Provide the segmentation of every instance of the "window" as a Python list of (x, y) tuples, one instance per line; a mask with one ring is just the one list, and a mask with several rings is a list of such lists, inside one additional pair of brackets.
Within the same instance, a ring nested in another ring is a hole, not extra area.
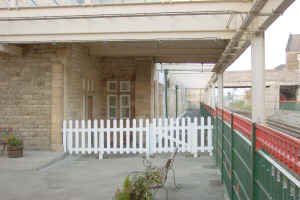
[(110, 80), (112, 81), (107, 81), (107, 114), (109, 119), (114, 119), (118, 118), (123, 119), (130, 118), (131, 116), (131, 82), (129, 81), (120, 81)]
[(120, 81), (120, 92), (130, 92), (130, 81)]
[(120, 95), (120, 118), (130, 118), (130, 95)]
[(107, 111), (108, 115), (108, 118), (113, 119), (117, 118), (117, 95), (108, 95), (107, 99), (108, 97), (107, 103), (108, 101), (108, 109), (107, 107), (108, 113)]
[(107, 91), (110, 92), (116, 92), (117, 90), (117, 81), (107, 81)]

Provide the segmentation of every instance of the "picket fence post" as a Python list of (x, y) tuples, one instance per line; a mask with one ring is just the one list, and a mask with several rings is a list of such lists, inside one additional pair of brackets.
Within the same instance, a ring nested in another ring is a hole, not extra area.
[[(213, 154), (213, 150), (212, 139), (213, 141), (212, 129), (213, 129), (211, 117), (209, 116), (207, 120), (208, 124), (207, 137), (208, 143), (207, 141), (208, 147), (208, 149), (207, 147), (210, 156), (214, 155)], [(203, 129), (203, 135), (205, 131)]]
[(63, 122), (63, 147), (65, 154), (67, 151), (67, 126), (66, 125), (67, 123), (65, 119)]
[(198, 118), (196, 117), (195, 116), (194, 121), (192, 124), (192, 130), (191, 132), (193, 140), (193, 149), (191, 153), (193, 153), (194, 157), (194, 158), (198, 157), (197, 146), (198, 148), (198, 133), (197, 126)]

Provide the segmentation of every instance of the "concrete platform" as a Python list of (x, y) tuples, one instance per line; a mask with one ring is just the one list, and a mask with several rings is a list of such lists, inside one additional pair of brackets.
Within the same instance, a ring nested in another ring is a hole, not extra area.
[[(85, 157), (67, 156), (66, 158), (38, 171), (26, 170), (19, 169), (29, 169), (29, 163), (27, 167), (17, 166), (11, 166), (7, 162), (14, 163), (14, 165), (21, 165), (21, 160), (10, 161), (4, 158), (0, 158), (0, 189), (1, 199), (10, 200), (41, 200), (93, 200), (97, 199), (104, 200), (111, 200), (116, 188), (121, 185), (125, 177), (129, 172), (143, 169), (141, 157), (114, 158), (112, 159), (97, 160), (93, 157)], [(190, 200), (222, 200), (224, 195), (224, 189), (220, 182), (220, 178), (215, 167), (213, 157), (203, 156), (199, 158), (195, 158), (183, 156), (178, 156), (175, 161), (177, 182), (183, 187), (178, 191), (175, 191), (170, 183), (168, 183), (169, 191), (169, 200), (181, 200), (185, 199)], [(156, 199), (165, 200), (165, 195), (164, 191), (159, 191)], [(23, 157), (29, 161), (30, 157)]]
[(38, 170), (52, 164), (53, 163), (64, 158), (64, 154), (63, 152), (59, 152), (39, 151), (23, 151), (24, 157), (20, 158), (8, 158), (6, 154), (2, 155), (0, 152), (0, 170)]

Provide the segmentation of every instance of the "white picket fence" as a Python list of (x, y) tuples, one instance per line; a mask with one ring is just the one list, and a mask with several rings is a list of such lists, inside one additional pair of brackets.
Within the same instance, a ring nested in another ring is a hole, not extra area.
[(149, 120), (139, 119), (137, 125), (137, 120), (103, 120), (85, 121), (71, 120), (63, 122), (63, 143), (64, 151), (71, 154), (99, 154), (99, 159), (102, 159), (104, 154), (144, 153), (148, 156), (155, 153), (162, 153), (173, 152), (174, 148), (178, 147), (179, 152), (186, 152), (191, 153), (196, 157), (199, 152), (208, 152), (212, 154), (213, 147), (212, 142), (212, 129), (211, 118), (208, 116), (206, 125), (204, 122), (204, 118), (199, 119), (195, 118), (165, 119), (153, 119), (151, 125)]

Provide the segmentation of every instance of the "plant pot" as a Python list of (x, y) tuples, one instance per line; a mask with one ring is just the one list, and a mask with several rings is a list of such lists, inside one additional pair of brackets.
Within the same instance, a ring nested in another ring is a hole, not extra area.
[(7, 146), (7, 154), (9, 158), (16, 158), (23, 157), (23, 146), (17, 146), (19, 147), (13, 146)]

